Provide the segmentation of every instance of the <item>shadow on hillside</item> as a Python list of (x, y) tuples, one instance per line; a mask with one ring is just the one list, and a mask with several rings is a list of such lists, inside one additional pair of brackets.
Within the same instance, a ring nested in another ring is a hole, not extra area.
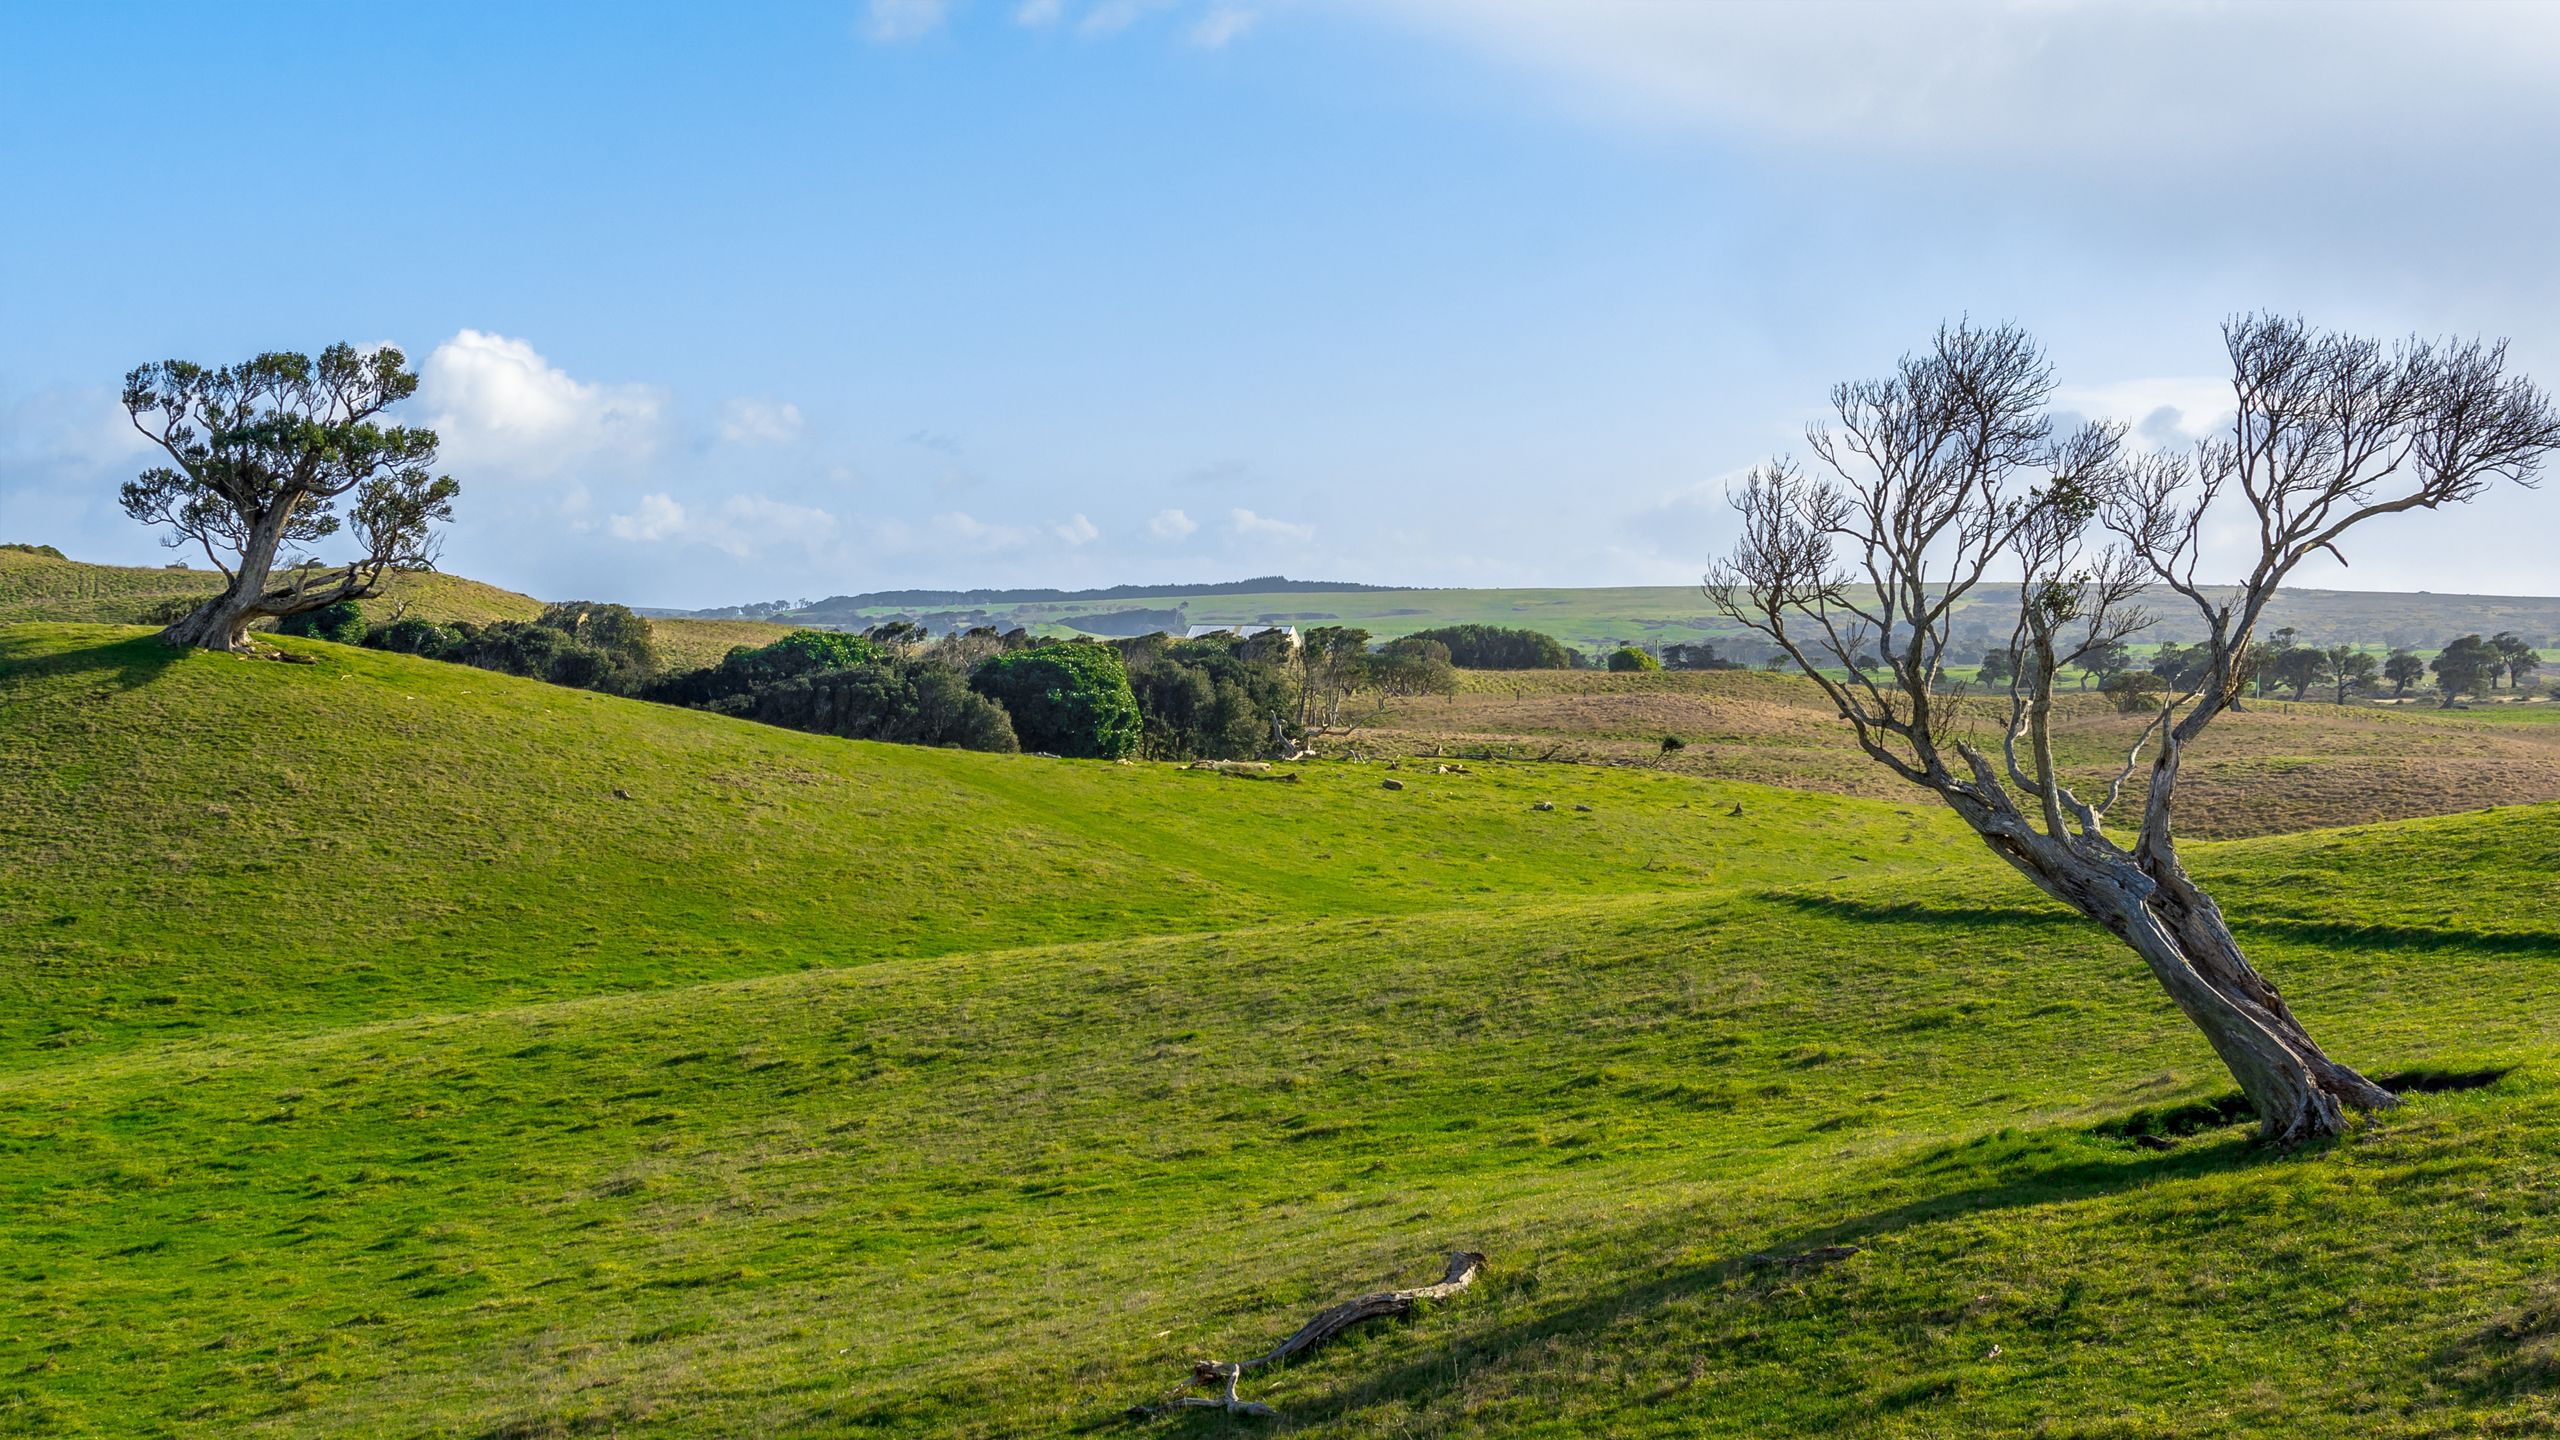
[[(2511, 955), (2560, 956), (2560, 933), (2360, 924), (2241, 914), (2232, 915), (2233, 929), (2243, 938), (2269, 938), (2345, 952), (2376, 949), (2452, 950)], [(1766, 900), (1829, 919), (1880, 924), (1920, 924), (1946, 928), (1988, 930), (2039, 926), (2095, 933), (2088, 922), (2057, 907), (1965, 906), (1876, 901), (1775, 891), (1763, 894)]]
[(1909, 902), (1883, 902), (1789, 891), (1769, 891), (1762, 898), (1806, 913), (1832, 919), (1866, 923), (1917, 924), (1966, 929), (2013, 929), (2021, 926), (2084, 929), (2089, 923), (2055, 906), (1970, 905), (1961, 907)]
[(2545, 1395), (2560, 1387), (2560, 1281), (2547, 1278), (2529, 1283), (2515, 1304), (2457, 1338), (2436, 1348), (2429, 1360), (2438, 1384), (2474, 1403), (2500, 1404)]
[[(1650, 1278), (1520, 1322), (1453, 1334), (1448, 1347), (1466, 1351), (1464, 1370), (1498, 1366), (1552, 1344), (1597, 1336), (1693, 1296), (1734, 1287), (1772, 1290), (1863, 1262), (1858, 1253), (1840, 1254), (1837, 1246), (1864, 1252), (1902, 1231), (1964, 1217), (2107, 1196), (2153, 1184), (2284, 1162), (2283, 1157), (2244, 1138), (2148, 1154), (2092, 1153), (2083, 1146), (2041, 1156), (2048, 1163), (2020, 1165), (1996, 1179), (1825, 1225), (1773, 1236), (1767, 1248), (1658, 1272)], [(1281, 1405), (1291, 1424), (1318, 1424), (1390, 1402), (1427, 1405), (1458, 1382), (1461, 1368), (1445, 1350), (1349, 1382), (1332, 1391)], [(1100, 1419), (1084, 1428), (1103, 1431), (1124, 1424), (1182, 1437), (1231, 1433), (1225, 1416), (1205, 1411), (1160, 1420)], [(1932, 1170), (1965, 1163), (1967, 1146), (1949, 1146), (1911, 1160), (1903, 1173), (1922, 1179)], [(1677, 1215), (1650, 1222), (1627, 1250), (1640, 1251), (1669, 1241), (1681, 1225)], [(1975, 1145), (2038, 1144), (2038, 1136), (1986, 1139)], [(1628, 1404), (1647, 1404), (1670, 1396), (1627, 1393)], [(2056, 1130), (2043, 1133), (2057, 1140), (2076, 1132)], [(1498, 1255), (1490, 1272), (1501, 1283)], [(1308, 1363), (1327, 1363), (1321, 1353)]]
[(0, 673), (17, 677), (102, 681), (118, 688), (131, 689), (146, 685), (184, 657), (184, 652), (161, 643), (153, 634), (28, 657), (0, 649)]
[(2234, 920), (2234, 928), (2243, 936), (2262, 935), (2344, 951), (2381, 948), (2390, 949), (2458, 950), (2511, 955), (2560, 956), (2560, 933), (2482, 931), (2458, 928), (2363, 925), (2285, 919), (2243, 917)]

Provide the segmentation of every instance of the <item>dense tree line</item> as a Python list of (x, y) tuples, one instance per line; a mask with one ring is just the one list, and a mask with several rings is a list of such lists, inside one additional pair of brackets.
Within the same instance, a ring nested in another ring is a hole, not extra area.
[(1003, 706), (1023, 747), (1061, 756), (1116, 759), (1136, 752), (1143, 729), (1127, 670), (1115, 648), (1092, 641), (1070, 641), (1026, 647), (987, 657), (970, 675), (971, 689)]
[(1302, 732), (1297, 657), (1283, 635), (1267, 634), (1247, 638), (1225, 633), (1181, 641), (1158, 632), (1116, 643), (1141, 721), (1136, 753), (1151, 759), (1250, 758), (1282, 747)]
[(623, 606), (593, 602), (565, 602), (548, 605), (536, 620), (440, 623), (409, 616), (365, 629), (351, 601), (286, 617), (279, 629), (536, 679), (565, 686), (621, 695), (637, 695), (657, 671), (659, 662), (649, 621)]
[[(2379, 657), (2358, 644), (2305, 645), (2293, 628), (2283, 626), (2262, 641), (2226, 659), (2238, 695), (2306, 701), (2314, 697), (2342, 706), (2359, 696), (2382, 694), (2399, 699), (2433, 675), (2440, 700), (2448, 706), (2465, 696), (2486, 697), (2501, 688), (2522, 696), (2540, 668), (2540, 657), (2530, 642), (2514, 632), (2452, 640), (2432, 661), (2406, 646)], [(2192, 692), (2207, 679), (2215, 656), (2209, 644), (2158, 644), (2145, 660), (2119, 645), (2096, 647), (2078, 665), (2121, 710), (2140, 711)], [(2006, 646), (1984, 652), (1977, 673), (1983, 683), (1997, 688), (2032, 678), (2020, 676), (2018, 656)]]
[(1720, 656), (1715, 642), (1675, 643), (1661, 646), (1659, 657), (1662, 668), (1669, 670), (1698, 670), (1703, 671), (1742, 670), (1750, 667), (1743, 660)]
[(1574, 666), (1573, 652), (1550, 635), (1533, 630), (1464, 623), (1413, 632), (1404, 638), (1439, 644), (1445, 649), (1449, 663), (1458, 669), (1505, 670), (1564, 669)]

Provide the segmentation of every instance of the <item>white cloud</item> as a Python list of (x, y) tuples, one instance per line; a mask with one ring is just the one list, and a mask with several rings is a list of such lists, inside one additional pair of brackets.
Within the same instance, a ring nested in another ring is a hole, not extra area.
[(1172, 542), (1187, 538), (1199, 528), (1197, 523), (1180, 508), (1169, 508), (1157, 512), (1148, 523), (1149, 534), (1160, 541)]
[(986, 523), (965, 512), (953, 511), (933, 516), (932, 526), (935, 532), (946, 539), (975, 550), (994, 551), (1017, 549), (1027, 544), (1034, 538), (1035, 532), (1027, 527)]
[[(2271, 148), (2350, 154), (2348, 135), (2421, 144), (2411, 125), (2438, 141), (2489, 133), (2499, 117), (2539, 114), (2560, 47), (2560, 7), (2429, 5), (2056, 4), (2049, 0), (1915, 0), (1885, 5), (1829, 0), (1753, 6), (1667, 3), (1663, 0), (1335, 0), (1355, 17), (1389, 16), (1560, 81), (1574, 104), (1643, 123), (1696, 123), (1783, 140), (1992, 156), (2145, 157), (2163, 171), (2185, 160), (2227, 167)], [(2463, 105), (2436, 104), (2440, 95), (2463, 95)]]
[(732, 495), (709, 510), (690, 508), (663, 492), (643, 495), (634, 513), (611, 515), (605, 528), (614, 538), (643, 543), (674, 541), (707, 546), (739, 560), (753, 559), (781, 548), (816, 553), (835, 539), (840, 525), (829, 511), (754, 495)]
[(606, 455), (627, 461), (656, 447), (666, 408), (665, 392), (647, 385), (581, 382), (548, 363), (526, 340), (466, 329), (434, 349), (420, 367), (421, 383), (417, 402), (442, 440), (442, 458), (468, 483), (475, 467), (530, 477), (547, 475)]
[(916, 39), (938, 28), (947, 18), (948, 0), (869, 0), (863, 27), (865, 35), (876, 43), (895, 43)]
[(1316, 533), (1315, 525), (1295, 523), (1260, 515), (1250, 509), (1240, 507), (1230, 510), (1230, 528), (1238, 537), (1269, 537), (1300, 543), (1311, 541)]
[(1028, 27), (1043, 27), (1055, 23), (1059, 18), (1063, 9), (1062, 0), (1021, 0), (1014, 13), (1014, 19), (1017, 24)]
[(636, 514), (616, 514), (609, 518), (607, 529), (614, 537), (628, 541), (654, 542), (672, 538), (683, 533), (687, 518), (686, 508), (666, 493), (653, 493), (641, 497)]
[(102, 387), (45, 390), (0, 406), (0, 460), (16, 471), (55, 466), (84, 473), (121, 467), (147, 453), (161, 454), (134, 429), (116, 391)]
[(2236, 406), (2229, 378), (2196, 376), (2137, 379), (2094, 385), (2057, 387), (2052, 398), (2053, 408), (2063, 416), (2075, 415), (2094, 420), (2117, 420), (2127, 424), (2135, 441), (2153, 448), (2174, 448), (2219, 432), (2229, 424)]
[(798, 437), (804, 426), (804, 417), (796, 404), (740, 398), (731, 400), (724, 406), (720, 426), (721, 437), (732, 444), (784, 444)]
[(1068, 545), (1079, 547), (1090, 543), (1099, 537), (1101, 532), (1083, 513), (1077, 513), (1067, 521), (1051, 528), (1053, 533)]
[(1208, 49), (1222, 48), (1252, 29), (1260, 18), (1258, 12), (1240, 6), (1223, 4), (1214, 7), (1191, 27), (1188, 37), (1194, 45)]

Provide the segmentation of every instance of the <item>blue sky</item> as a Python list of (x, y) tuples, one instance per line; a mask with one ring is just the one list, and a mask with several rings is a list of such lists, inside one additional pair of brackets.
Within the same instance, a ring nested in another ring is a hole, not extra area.
[[(2213, 423), (2218, 320), (2256, 306), (2377, 333), (2509, 334), (2521, 365), (2560, 380), (2560, 186), (2560, 11), (2532, 7), (2014, 4), (1715, 6), (1660, 0), (846, 0), (791, 6), (9, 6), (0, 19), (0, 539), (48, 541), (84, 558), (150, 563), (161, 552), (114, 508), (114, 486), (145, 463), (112, 400), (124, 369), (168, 355), (213, 361), (340, 340), (399, 343), (426, 377), (410, 418), (439, 427), (464, 496), (446, 568), (538, 593), (690, 606), (913, 585), (1096, 584), (1270, 574), (1429, 584), (1689, 583), (1727, 540), (1722, 486), (1799, 435), (1835, 380), (1876, 373), (1951, 315), (2019, 319), (2046, 338), (2075, 412), (2121, 415), (2166, 438)], [(2395, 522), (2309, 582), (2372, 588), (2560, 591), (2560, 489)]]

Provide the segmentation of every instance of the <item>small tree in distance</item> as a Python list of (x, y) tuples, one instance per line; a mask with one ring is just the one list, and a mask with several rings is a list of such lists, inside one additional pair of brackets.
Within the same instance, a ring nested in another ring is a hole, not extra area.
[[(134, 428), (173, 460), (122, 486), (121, 506), (136, 521), (168, 527), (167, 545), (196, 544), (228, 580), (224, 590), (161, 633), (172, 646), (244, 651), (252, 622), (287, 617), (378, 594), (387, 573), (432, 568), (436, 551), (430, 525), (450, 519), (456, 483), (430, 474), (439, 441), (433, 431), (375, 423), (382, 411), (415, 393), (419, 379), (396, 348), (360, 353), (342, 342), (313, 358), (279, 351), (216, 370), (177, 360), (139, 366), (126, 377), (122, 400)], [(358, 553), (343, 565), (293, 564), (271, 585), (285, 551), (343, 533), (353, 537)]]
[(2334, 688), (2335, 702), (2345, 706), (2351, 695), (2370, 690), (2375, 682), (2377, 663), (2371, 655), (2352, 645), (2341, 645), (2328, 648), (2325, 658), (2328, 677)]
[(2393, 685), (2392, 693), (2395, 698), (2404, 696), (2412, 685), (2425, 678), (2427, 671), (2426, 662), (2414, 652), (2406, 649), (2394, 651), (2383, 663), (2382, 676)]
[(1612, 672), (1635, 672), (1660, 670), (1660, 663), (1651, 654), (1635, 646), (1628, 645), (1619, 647), (1608, 656), (1607, 667)]
[(2492, 690), (2503, 667), (2502, 658), (2493, 645), (2474, 634), (2460, 637), (2449, 644), (2427, 667), (2435, 674), (2443, 708), (2452, 709), (2461, 695), (2481, 696)]
[(2540, 667), (2540, 657), (2531, 644), (2515, 632), (2505, 631), (2490, 637), (2489, 644), (2497, 654), (2499, 668), (2504, 672), (2509, 689), (2521, 689)]
[[(2128, 452), (2120, 424), (2091, 424), (2058, 436), (2044, 415), (2053, 373), (2040, 348), (2017, 326), (1951, 326), (1887, 378), (1835, 387), (1838, 428), (1812, 427), (1808, 441), (1829, 474), (1817, 479), (1783, 458), (1754, 471), (1737, 496), (1742, 539), (1708, 576), (1708, 593), (1724, 613), (1770, 639), (1829, 699), (1872, 761), (1943, 799), (1995, 853), (2044, 891), (2128, 943), (2233, 1074), (2272, 1141), (2288, 1144), (2343, 1131), (2346, 1110), (2392, 1106), (2397, 1097), (2324, 1053), (2273, 986), (2249, 964), (2217, 905), (2183, 868), (2174, 842), (2177, 784), (2185, 751), (2239, 695), (2254, 633), (2281, 585), (2300, 563), (2380, 516), (2472, 500), (2500, 479), (2528, 482), (2560, 439), (2560, 413), (2530, 380), (2506, 374), (2504, 344), (2408, 342), (2397, 347), (2308, 329), (2299, 319), (2253, 314), (2225, 324), (2236, 409), (2230, 432), (2183, 455)], [(2164, 699), (2113, 775), (2066, 776), (2052, 747), (2053, 676), (2150, 623), (2135, 602), (2153, 584), (2198, 612), (2208, 638), (2197, 683)], [(2019, 572), (2018, 672), (1988, 751), (1970, 740), (1942, 680), (1954, 610), (1999, 567)], [(2258, 543), (2240, 585), (2209, 590), (2197, 575), (2210, 521), (2239, 506)], [(2148, 755), (2138, 823), (2128, 847), (2105, 826)], [(1850, 663), (1877, 637), (1886, 637), (1879, 665)]]

